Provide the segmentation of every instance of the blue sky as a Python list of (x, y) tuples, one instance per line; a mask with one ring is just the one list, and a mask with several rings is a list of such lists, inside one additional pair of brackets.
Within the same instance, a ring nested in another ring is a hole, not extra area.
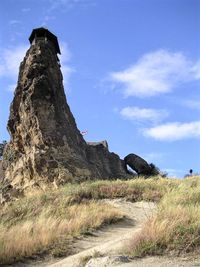
[(19, 65), (29, 45), (28, 38), (33, 28), (42, 26), (46, 27), (58, 37), (62, 52), (61, 61), (67, 100), (75, 117), (78, 127), (82, 131), (88, 130), (88, 134), (83, 137), (88, 141), (108, 140), (110, 150), (118, 153), (122, 158), (130, 153), (135, 153), (156, 164), (161, 170), (166, 171), (172, 176), (182, 177), (191, 167), (195, 173), (200, 172), (200, 72), (200, 0), (28, 0), (1, 0), (0, 5), (0, 101), (0, 140), (10, 140), (6, 128), (10, 105), (16, 84)]

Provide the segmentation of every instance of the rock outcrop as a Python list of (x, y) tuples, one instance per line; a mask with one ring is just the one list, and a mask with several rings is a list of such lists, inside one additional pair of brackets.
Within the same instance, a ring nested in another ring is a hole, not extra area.
[(103, 145), (104, 147), (108, 149), (108, 142), (105, 140), (97, 142), (87, 142), (88, 145), (93, 146)]
[(160, 174), (158, 169), (157, 169), (153, 163), (149, 164), (142, 158), (137, 155), (132, 153), (132, 154), (127, 155), (124, 159), (125, 164), (131, 167), (138, 175), (142, 175), (147, 176), (156, 175)]
[(58, 58), (59, 48), (56, 37), (47, 30), (43, 28), (39, 28), (34, 30), (30, 38), (31, 44), (20, 67), (18, 82), (14, 95), (10, 110), (10, 115), (8, 123), (8, 128), (11, 138), (5, 149), (3, 160), (6, 167), (5, 172), (5, 177), (6, 181), (10, 181), (11, 186), (15, 188), (19, 187), (24, 188), (36, 185), (41, 185), (49, 182), (57, 185), (76, 179), (112, 178), (123, 177), (127, 174), (124, 162), (114, 153), (110, 153), (106, 147), (101, 145), (88, 145), (84, 140), (77, 126), (74, 118), (67, 103), (62, 82), (63, 79)]
[(4, 172), (3, 167), (2, 160), (0, 160), (0, 181), (4, 179)]

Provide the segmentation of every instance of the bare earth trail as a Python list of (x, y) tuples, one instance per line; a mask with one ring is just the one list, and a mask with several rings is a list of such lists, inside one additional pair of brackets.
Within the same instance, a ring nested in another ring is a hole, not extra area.
[[(153, 215), (156, 210), (155, 204), (148, 202), (137, 202), (135, 203), (129, 202), (123, 199), (118, 199), (114, 200), (104, 200), (105, 202), (114, 206), (120, 210), (125, 214), (126, 218), (118, 223), (107, 226), (91, 235), (78, 240), (74, 243), (75, 250), (77, 253), (55, 263), (32, 264), (25, 266), (50, 267), (107, 267), (111, 266), (128, 267), (163, 267), (167, 266), (172, 267), (200, 267), (200, 262), (196, 261), (192, 261), (187, 259), (162, 257), (148, 257), (141, 259), (130, 259), (127, 257), (119, 256), (124, 247), (128, 244), (129, 240), (141, 229), (142, 225), (147, 219), (148, 217)], [(93, 255), (97, 255), (96, 256), (83, 265), (83, 260)]]

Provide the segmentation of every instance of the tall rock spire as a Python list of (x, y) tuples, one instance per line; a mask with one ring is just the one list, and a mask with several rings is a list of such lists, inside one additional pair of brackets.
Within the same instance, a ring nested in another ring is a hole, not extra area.
[(8, 130), (11, 136), (11, 141), (7, 146), (4, 155), (4, 162), (6, 167), (5, 174), (5, 178), (11, 182), (12, 186), (17, 186), (28, 187), (35, 184), (42, 184), (48, 182), (63, 183), (74, 179), (101, 178), (118, 177), (126, 175), (124, 164), (117, 155), (109, 152), (107, 148), (100, 144), (96, 146), (88, 145), (84, 140), (78, 129), (74, 118), (67, 103), (64, 91), (62, 74), (60, 68), (60, 63), (57, 55), (60, 51), (58, 42), (56, 36), (44, 28), (34, 29), (29, 39), (32, 44), (26, 54), (24, 59), (20, 66), (18, 82), (13, 101), (10, 110), (10, 115), (8, 123)]

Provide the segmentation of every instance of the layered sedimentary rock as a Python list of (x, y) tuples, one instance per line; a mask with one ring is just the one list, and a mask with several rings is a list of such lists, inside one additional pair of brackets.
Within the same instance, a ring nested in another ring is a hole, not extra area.
[(75, 179), (84, 179), (122, 177), (126, 175), (126, 170), (124, 162), (114, 153), (110, 153), (106, 147), (101, 144), (95, 146), (86, 144), (81, 134), (78, 129), (74, 118), (67, 103), (62, 82), (63, 78), (60, 68), (60, 64), (57, 55), (58, 49), (49, 31), (45, 29), (36, 29), (36, 34), (38, 31), (38, 38), (32, 36), (30, 49), (27, 52), (23, 61), (20, 66), (18, 82), (13, 101), (10, 110), (10, 115), (8, 123), (8, 130), (11, 136), (11, 142), (6, 146), (4, 154), (5, 178), (14, 187), (28, 187), (35, 184), (40, 184), (48, 182), (59, 184)]

